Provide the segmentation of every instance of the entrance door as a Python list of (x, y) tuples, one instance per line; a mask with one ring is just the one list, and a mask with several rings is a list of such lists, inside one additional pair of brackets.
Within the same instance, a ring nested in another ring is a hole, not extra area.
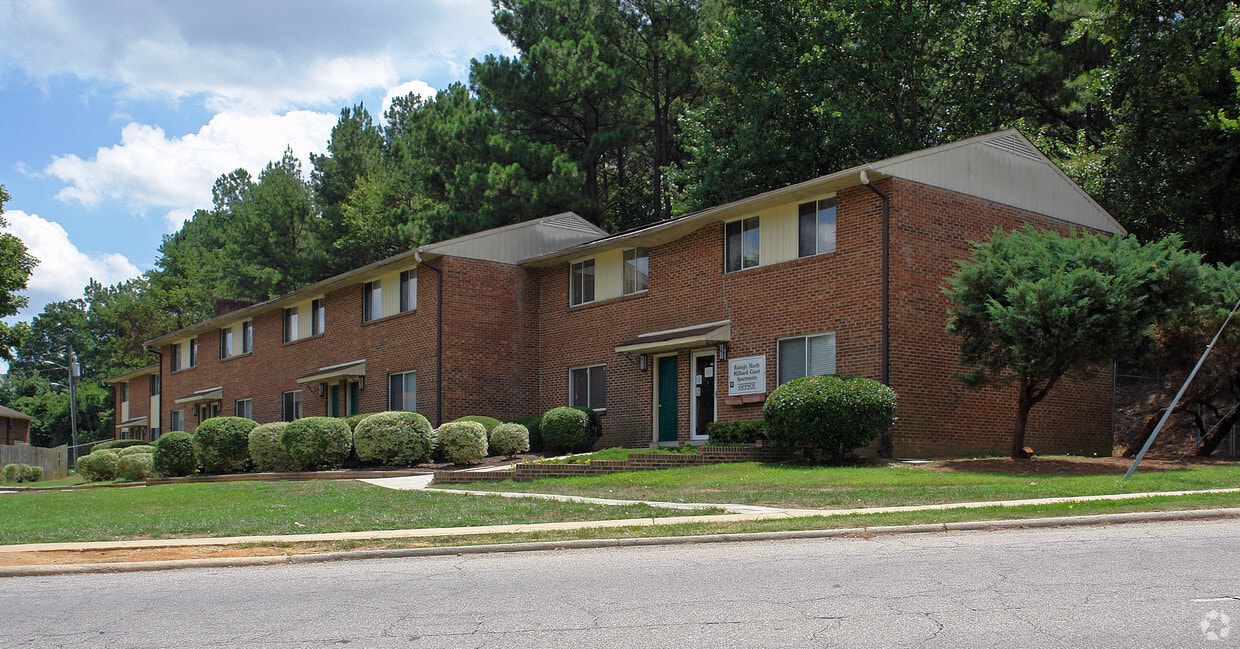
[(340, 400), (340, 393), (339, 384), (332, 384), (329, 388), (328, 406), (329, 417), (340, 417), (340, 412), (339, 406)]
[(672, 355), (656, 358), (656, 413), (657, 441), (661, 443), (668, 442), (676, 442), (678, 437), (678, 364), (676, 355)]
[(692, 353), (693, 373), (693, 394), (691, 418), (692, 439), (698, 440), (708, 438), (707, 426), (716, 419), (716, 353), (712, 350)]

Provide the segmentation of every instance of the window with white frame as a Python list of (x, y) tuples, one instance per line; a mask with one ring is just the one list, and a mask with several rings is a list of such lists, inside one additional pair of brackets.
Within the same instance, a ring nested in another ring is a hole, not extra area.
[(302, 417), (302, 403), (301, 398), (302, 394), (302, 390), (283, 392), (283, 406), (282, 413), (284, 421), (293, 421)]
[(240, 399), (235, 401), (235, 415), (242, 418), (253, 419), (253, 412), (252, 399)]
[(154, 374), (150, 376), (149, 385), (149, 396), (156, 396), (160, 395), (161, 389), (161, 382), (159, 374)]
[(120, 383), (120, 402), (129, 402), (129, 391), (130, 385), (128, 381)]
[(170, 422), (169, 429), (173, 431), (185, 431), (185, 415), (183, 410), (170, 411)]
[(836, 246), (836, 202), (835, 197), (801, 204), (798, 209), (799, 215), (798, 256), (804, 257), (833, 252)]
[(389, 376), (389, 409), (395, 411), (416, 411), (416, 372), (410, 371), (401, 373), (394, 373)]
[(253, 351), (253, 328), (252, 321), (248, 320), (241, 323), (241, 353), (245, 354)]
[(638, 247), (623, 251), (623, 294), (626, 295), (641, 292), (648, 290), (649, 254), (648, 248)]
[(233, 331), (231, 327), (219, 329), (219, 352), (221, 360), (233, 356)]
[(189, 348), (189, 359), (188, 366), (192, 368), (197, 366), (198, 344), (196, 337), (190, 339), (188, 344)]
[(363, 287), (363, 321), (366, 322), (380, 318), (382, 315), (382, 286), (380, 280), (375, 280), (370, 282), (366, 282)]
[(172, 343), (170, 346), (170, 371), (175, 372), (181, 369), (181, 343)]
[(782, 339), (778, 341), (778, 381), (781, 385), (793, 379), (809, 376), (836, 374), (836, 337), (834, 331), (819, 334)]
[(285, 308), (283, 312), (283, 340), (285, 343), (292, 342), (298, 339), (299, 327), (299, 312), (298, 307), (294, 306)]
[(571, 264), (570, 277), (570, 305), (574, 306), (589, 303), (595, 301), (595, 259), (589, 259)]
[(399, 312), (405, 312), (413, 310), (417, 308), (417, 273), (416, 269), (401, 271), (399, 278)]
[(595, 365), (570, 369), (569, 386), (569, 402), (572, 407), (586, 407), (596, 410), (602, 410), (606, 408), (606, 365)]
[(325, 311), (324, 300), (320, 298), (311, 301), (311, 335), (316, 336), (325, 333)]
[(744, 219), (730, 222), (725, 225), (725, 272), (733, 272), (758, 266), (760, 262), (759, 248), (760, 242), (759, 217), (755, 216)]

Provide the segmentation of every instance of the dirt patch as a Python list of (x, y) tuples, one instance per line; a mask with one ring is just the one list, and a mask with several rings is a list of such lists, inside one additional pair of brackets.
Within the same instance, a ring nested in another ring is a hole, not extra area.
[[(1094, 475), (1123, 474), (1131, 465), (1132, 459), (1115, 457), (1035, 457), (1028, 460), (1015, 460), (1008, 458), (996, 458), (941, 460), (919, 467), (931, 471), (997, 473), (1027, 475)], [(1146, 458), (1139, 467), (1138, 472), (1178, 470), (1185, 469), (1202, 464), (1217, 463), (1208, 459), (1186, 458), (1182, 460), (1154, 459)]]

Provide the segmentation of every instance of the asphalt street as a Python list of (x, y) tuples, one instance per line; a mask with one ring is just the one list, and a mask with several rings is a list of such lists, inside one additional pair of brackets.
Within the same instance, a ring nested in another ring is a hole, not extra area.
[(6, 608), (0, 620), (0, 647), (52, 647), (614, 647), (1240, 647), (1240, 521), (1230, 520), (1086, 527), (534, 552), (115, 574), (0, 579)]

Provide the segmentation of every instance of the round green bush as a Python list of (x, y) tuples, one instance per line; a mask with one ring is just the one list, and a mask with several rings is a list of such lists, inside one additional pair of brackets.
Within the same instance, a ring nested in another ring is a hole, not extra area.
[(258, 425), (250, 431), (248, 438), (249, 455), (255, 470), (262, 472), (283, 472), (296, 470), (296, 466), (286, 450), (281, 443), (281, 436), (288, 422), (279, 421)]
[(489, 434), (488, 445), (490, 453), (499, 456), (512, 456), (528, 451), (530, 446), (528, 429), (517, 423), (504, 423), (496, 426)]
[(19, 481), (20, 477), (20, 468), (18, 464), (9, 463), (3, 467), (3, 482), (10, 483), (15, 483)]
[(813, 460), (838, 461), (859, 448), (865, 447), (888, 430), (894, 422), (897, 395), (892, 389), (868, 378), (834, 375), (822, 375), (795, 379), (776, 388), (766, 400), (763, 410), (768, 439), (774, 447), (789, 448)]
[(281, 443), (298, 469), (302, 470), (333, 469), (338, 468), (348, 459), (352, 446), (352, 433), (347, 423), (342, 419), (326, 417), (307, 417), (288, 423), (281, 436)]
[(144, 444), (139, 445), (127, 446), (118, 450), (118, 455), (121, 457), (134, 454), (143, 453), (153, 454), (155, 449), (154, 445)]
[(77, 471), (86, 481), (91, 482), (115, 480), (118, 475), (119, 465), (119, 456), (115, 451), (104, 449), (79, 458), (77, 462)]
[(360, 413), (343, 418), (345, 422), (349, 425), (351, 430), (356, 430), (358, 424), (365, 419), (370, 416), (378, 413), (372, 412), (368, 413)]
[(510, 423), (515, 423), (526, 427), (529, 435), (530, 452), (541, 452), (543, 449), (543, 443), (540, 429), (542, 417), (538, 416), (520, 416), (512, 419)]
[(590, 429), (590, 421), (588, 415), (581, 409), (570, 407), (559, 407), (548, 411), (544, 414), (540, 427), (544, 449), (547, 453), (584, 452), (590, 450), (594, 441)]
[(445, 459), (459, 465), (474, 464), (480, 462), (487, 454), (488, 448), (486, 428), (481, 423), (474, 421), (456, 421), (443, 424), (437, 431), (439, 445)]
[(470, 415), (453, 420), (458, 422), (471, 421), (482, 424), (489, 435), (493, 429), (501, 423), (498, 419), (492, 417), (479, 415)]
[(197, 469), (198, 462), (191, 435), (184, 431), (172, 431), (162, 434), (155, 443), (154, 462), (154, 469), (156, 474), (166, 477), (188, 476), (194, 473)]
[(149, 444), (147, 442), (139, 439), (115, 439), (98, 443), (92, 447), (91, 452), (102, 450), (118, 450), (130, 447)]
[(26, 467), (25, 475), (23, 479), (26, 482), (37, 482), (43, 480), (44, 470), (42, 466), (25, 465)]
[(359, 423), (354, 430), (353, 443), (359, 461), (366, 464), (397, 465), (409, 466), (428, 461), (434, 452), (435, 436), (429, 421), (419, 413), (400, 411), (390, 411), (371, 415)]
[(195, 451), (204, 474), (219, 474), (238, 473), (246, 471), (249, 465), (249, 432), (258, 425), (253, 420), (230, 416), (208, 418), (198, 426), (192, 436)]
[(120, 455), (118, 469), (118, 476), (127, 481), (142, 481), (154, 474), (154, 466), (153, 453), (132, 453), (125, 455)]

